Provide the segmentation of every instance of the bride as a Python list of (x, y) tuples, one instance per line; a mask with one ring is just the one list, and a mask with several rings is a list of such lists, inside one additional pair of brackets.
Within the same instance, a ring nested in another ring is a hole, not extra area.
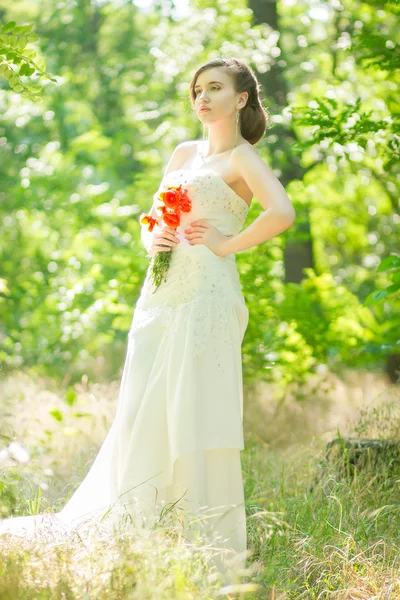
[[(148, 270), (134, 311), (114, 421), (87, 475), (60, 512), (9, 518), (0, 522), (0, 533), (27, 536), (62, 528), (62, 535), (88, 522), (111, 523), (113, 527), (150, 527), (164, 506), (171, 505), (185, 512), (184, 528), (188, 539), (194, 539), (192, 524), (200, 512), (207, 517), (201, 520), (205, 529), (215, 542), (235, 553), (247, 554), (246, 517), (240, 451), (244, 449), (241, 345), (248, 322), (248, 314), (241, 288), (234, 254), (265, 242), (290, 227), (295, 217), (295, 211), (282, 185), (254, 148), (266, 131), (267, 114), (260, 101), (258, 82), (251, 68), (242, 61), (232, 58), (218, 58), (201, 65), (194, 74), (190, 86), (191, 103), (196, 116), (208, 130), (208, 140), (181, 142), (172, 153), (149, 214), (157, 220), (152, 231), (142, 225), (142, 241), (152, 261), (159, 253), (171, 252), (171, 259), (165, 280), (156, 288)], [(191, 199), (191, 210), (183, 216), (177, 228), (160, 224), (156, 201), (162, 188), (182, 184)], [(264, 210), (248, 227), (242, 230), (254, 194)]]

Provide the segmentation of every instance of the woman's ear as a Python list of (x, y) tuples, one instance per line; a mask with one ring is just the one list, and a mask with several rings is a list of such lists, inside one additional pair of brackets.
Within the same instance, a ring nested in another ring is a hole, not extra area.
[(244, 96), (241, 96), (241, 99), (243, 107), (247, 104), (248, 99), (249, 95), (248, 92), (244, 92)]

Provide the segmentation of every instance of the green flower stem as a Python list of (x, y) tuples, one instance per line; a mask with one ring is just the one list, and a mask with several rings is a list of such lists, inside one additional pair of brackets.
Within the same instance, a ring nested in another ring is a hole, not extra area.
[(162, 282), (166, 280), (166, 275), (171, 261), (172, 247), (171, 250), (167, 252), (158, 252), (155, 257), (152, 258), (150, 268), (151, 269), (150, 274), (156, 288), (153, 293), (155, 293)]

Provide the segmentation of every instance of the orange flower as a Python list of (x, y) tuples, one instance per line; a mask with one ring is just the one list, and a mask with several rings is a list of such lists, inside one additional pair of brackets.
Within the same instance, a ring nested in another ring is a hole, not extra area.
[(154, 227), (157, 223), (157, 219), (153, 218), (151, 215), (143, 214), (142, 214), (140, 218), (140, 223), (143, 225), (147, 225), (148, 227), (148, 231), (151, 232), (153, 231)]
[(172, 209), (176, 214), (180, 214), (182, 212), (190, 212), (191, 208), (191, 202), (188, 193), (187, 189), (181, 184), (177, 186), (166, 186), (162, 192), (160, 192), (156, 205), (159, 209), (163, 205), (169, 209)]
[(185, 213), (190, 212), (191, 208), (191, 203), (190, 199), (185, 196), (184, 195), (181, 199), (180, 206), (180, 211)]
[(164, 223), (168, 226), (174, 227), (175, 228), (179, 226), (180, 224), (180, 218), (178, 214), (169, 212), (165, 212), (163, 216)]
[(171, 188), (166, 191), (160, 193), (160, 199), (168, 208), (175, 209), (178, 207), (180, 199), (180, 193), (178, 189), (175, 189), (171, 187)]
[(186, 212), (184, 213), (190, 212), (192, 206), (190, 198), (188, 195), (188, 191), (185, 187), (184, 189), (181, 183), (178, 188), (179, 191), (181, 196), (180, 199), (179, 208), (181, 212)]

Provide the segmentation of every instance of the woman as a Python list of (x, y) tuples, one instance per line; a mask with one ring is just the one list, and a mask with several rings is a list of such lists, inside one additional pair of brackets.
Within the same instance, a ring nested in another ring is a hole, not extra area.
[[(243, 403), (241, 345), (248, 321), (248, 311), (243, 298), (235, 258), (236, 253), (264, 242), (288, 228), (294, 221), (295, 211), (281, 184), (253, 147), (265, 134), (267, 115), (260, 102), (257, 78), (244, 62), (231, 58), (219, 58), (206, 63), (195, 72), (190, 87), (192, 105), (196, 115), (208, 130), (208, 140), (183, 142), (174, 149), (155, 199), (163, 186), (183, 184), (187, 189), (193, 206), (177, 228), (156, 226), (151, 233), (143, 226), (142, 239), (150, 258), (161, 252), (172, 252), (167, 277), (156, 290), (148, 271), (134, 312), (114, 422), (87, 476), (61, 511), (54, 516), (67, 527), (89, 519), (99, 522), (106, 514), (114, 525), (126, 517), (136, 526), (152, 523), (162, 507), (168, 505), (183, 512), (184, 528), (189, 539), (194, 539), (193, 517), (201, 511), (203, 515), (202, 530), (223, 548), (246, 554), (246, 525), (240, 452), (243, 448)], [(28, 528), (42, 516), (43, 528), (48, 515), (4, 520), (0, 532), (17, 532), (17, 525)], [(241, 232), (254, 194), (265, 211)], [(152, 216), (157, 217), (155, 202), (151, 209)]]

